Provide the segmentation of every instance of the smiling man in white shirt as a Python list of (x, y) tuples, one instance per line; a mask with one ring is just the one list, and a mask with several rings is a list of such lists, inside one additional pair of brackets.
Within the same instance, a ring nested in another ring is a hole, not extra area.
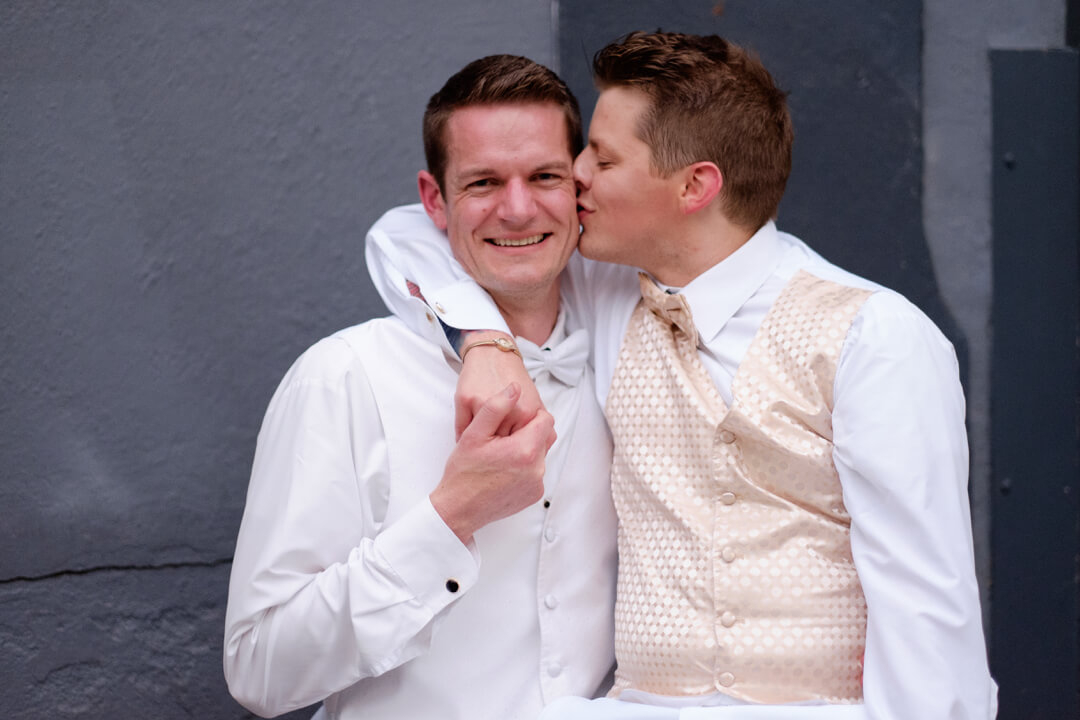
[[(585, 315), (593, 332), (598, 395), (614, 438), (613, 494), (619, 517), (619, 579), (616, 615), (616, 681), (610, 699), (559, 701), (541, 716), (553, 719), (863, 720), (987, 720), (996, 714), (996, 686), (989, 675), (974, 568), (968, 501), (964, 401), (952, 347), (928, 318), (901, 296), (830, 264), (773, 222), (790, 171), (792, 130), (784, 96), (757, 58), (721, 38), (659, 33), (633, 33), (596, 54), (593, 73), (601, 92), (590, 127), (588, 145), (575, 162), (583, 256), (615, 264), (571, 260), (568, 304)], [(368, 234), (369, 267), (392, 309), (402, 303), (381, 275), (402, 275), (414, 281), (444, 319), (455, 327), (504, 329), (485, 296), (450, 264), (431, 259), (446, 255), (445, 242), (429, 223), (413, 222)], [(491, 353), (467, 360), (459, 392), (464, 418), (499, 384), (521, 373), (516, 359)]]
[(571, 161), (581, 147), (581, 117), (571, 92), (550, 70), (524, 58), (500, 54), (470, 63), (430, 99), (423, 123), (428, 168), (417, 176), (425, 216), (448, 235), (454, 255), (474, 281), (490, 293), (516, 343), (478, 343), (464, 349), (463, 358), (490, 353), (523, 356), (548, 413), (542, 411), (508, 437), (497, 432), (522, 390), (517, 384), (502, 387), (462, 429), (456, 442), (452, 398), (461, 364), (420, 297), (409, 306), (426, 326), (421, 338), (395, 318), (378, 319), (340, 331), (312, 346), (291, 368), (271, 400), (260, 433), (230, 580), (223, 663), (230, 691), (244, 706), (267, 717), (322, 701), (317, 717), (372, 720), (533, 718), (551, 701), (563, 695), (595, 695), (613, 665), (612, 614), (615, 578), (615, 518), (609, 489), (610, 441), (595, 395), (586, 330), (560, 306), (560, 275), (579, 237)]

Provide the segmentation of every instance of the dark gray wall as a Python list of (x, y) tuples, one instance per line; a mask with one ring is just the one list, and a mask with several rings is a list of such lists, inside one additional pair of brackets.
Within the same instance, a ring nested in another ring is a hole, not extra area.
[[(1080, 444), (1080, 354), (1080, 133), (1080, 53), (1072, 49), (998, 50), (991, 55), (993, 102), (993, 201), (993, 328), (992, 380), (994, 411), (991, 425), (993, 449), (992, 538), (992, 661), (1000, 676), (1009, 679), (1000, 693), (1000, 719), (1037, 720), (1080, 716), (1076, 679), (1080, 670), (1077, 573), (1080, 554)], [(1053, 632), (1035, 633), (1023, 617), (1036, 617)]]
[(58, 2), (27, 0), (0, 5), (0, 467), (0, 717), (244, 717), (223, 686), (220, 654), (227, 577), (257, 431), (270, 394), (294, 358), (318, 337), (384, 312), (369, 283), (362, 259), (362, 234), (386, 207), (415, 199), (415, 171), (421, 166), (420, 117), (427, 97), (468, 60), (492, 52), (513, 52), (552, 62), (551, 5), (530, 0), (315, 2)]
[(971, 449), (971, 494), (977, 565), (983, 597), (984, 617), (989, 618), (989, 589), (991, 584), (990, 537), (990, 428), (991, 413), (990, 362), (993, 336), (991, 324), (992, 266), (991, 175), (991, 125), (990, 52), (995, 49), (1059, 47), (1064, 42), (1065, 0), (924, 0), (923, 80), (924, 184), (922, 210), (924, 227), (942, 297), (968, 342), (969, 358), (966, 389)]
[[(422, 105), (448, 74), (480, 54), (508, 51), (563, 66), (590, 113), (586, 56), (610, 38), (636, 27), (718, 31), (755, 47), (791, 91), (798, 131), (796, 169), (781, 220), (833, 259), (912, 295), (965, 346), (976, 548), (983, 588), (988, 587), (991, 249), (989, 49), (1060, 46), (1064, 35), (1065, 0), (906, 0), (888, 5), (837, 0), (728, 0), (719, 20), (712, 0), (612, 3), (602, 0), (468, 0), (439, 4), (418, 0), (217, 2), (8, 0), (0, 9), (0, 544), (0, 717), (245, 717), (225, 691), (219, 663), (225, 591), (254, 442), (265, 404), (285, 369), (308, 344), (335, 329), (383, 312), (363, 271), (361, 234), (387, 205), (413, 200)], [(562, 48), (554, 44), (553, 16), (562, 16)], [(851, 250), (851, 238), (882, 245)]]

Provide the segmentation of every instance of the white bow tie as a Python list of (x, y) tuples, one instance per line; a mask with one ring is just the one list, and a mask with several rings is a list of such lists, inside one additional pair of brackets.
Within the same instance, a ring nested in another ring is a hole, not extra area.
[(542, 349), (535, 344), (522, 338), (516, 339), (527, 373), (535, 380), (540, 373), (547, 372), (554, 378), (569, 386), (575, 386), (581, 379), (589, 353), (589, 337), (586, 330), (580, 329), (566, 337), (552, 349)]

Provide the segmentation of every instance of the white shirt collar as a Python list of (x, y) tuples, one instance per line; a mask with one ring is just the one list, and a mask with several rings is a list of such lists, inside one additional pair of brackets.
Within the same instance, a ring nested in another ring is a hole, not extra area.
[(689, 303), (701, 344), (708, 344), (735, 314), (775, 271), (787, 247), (781, 239), (773, 221), (769, 221), (732, 254), (696, 277), (682, 289), (659, 286), (671, 292), (678, 292), (684, 295)]

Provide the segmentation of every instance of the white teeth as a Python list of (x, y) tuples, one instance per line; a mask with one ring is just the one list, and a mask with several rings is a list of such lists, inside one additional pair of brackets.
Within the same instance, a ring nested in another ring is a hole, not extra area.
[(532, 236), (518, 239), (498, 238), (492, 238), (491, 240), (495, 245), (503, 247), (512, 247), (532, 245), (541, 242), (544, 238), (544, 234), (539, 234)]

